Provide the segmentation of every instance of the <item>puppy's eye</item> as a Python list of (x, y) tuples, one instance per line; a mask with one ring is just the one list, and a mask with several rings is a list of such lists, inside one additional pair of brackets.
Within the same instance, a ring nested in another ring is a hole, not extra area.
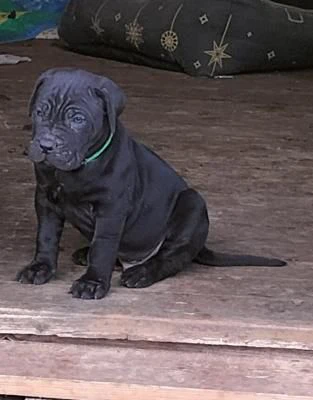
[(44, 105), (40, 105), (35, 111), (35, 115), (39, 117), (39, 118), (43, 118), (48, 116), (49, 114), (49, 106), (46, 104), (42, 104)]
[(78, 125), (84, 123), (85, 121), (85, 117), (84, 117), (81, 115), (77, 115), (73, 117), (72, 120), (74, 123)]

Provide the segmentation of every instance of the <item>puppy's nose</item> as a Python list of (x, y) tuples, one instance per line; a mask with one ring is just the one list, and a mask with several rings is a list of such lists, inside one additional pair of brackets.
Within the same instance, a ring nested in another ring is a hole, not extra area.
[(49, 145), (50, 146), (40, 144), (40, 147), (44, 153), (50, 153), (48, 152), (52, 151), (53, 147)]
[(54, 146), (52, 141), (51, 140), (43, 139), (39, 141), (41, 142), (39, 143), (40, 147), (44, 153), (48, 153), (48, 152), (52, 151)]

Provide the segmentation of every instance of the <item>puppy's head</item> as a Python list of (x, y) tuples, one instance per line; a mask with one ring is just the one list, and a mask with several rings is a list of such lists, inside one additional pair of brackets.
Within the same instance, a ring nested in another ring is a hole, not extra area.
[(115, 134), (117, 118), (123, 110), (125, 103), (125, 97), (121, 89), (110, 79), (81, 70), (69, 68), (48, 70), (40, 76), (36, 83), (30, 101), (29, 109), (33, 124), (33, 136), (29, 148), (29, 158), (36, 163), (43, 162), (60, 170), (69, 171), (78, 169), (90, 155), (99, 150), (110, 136)]

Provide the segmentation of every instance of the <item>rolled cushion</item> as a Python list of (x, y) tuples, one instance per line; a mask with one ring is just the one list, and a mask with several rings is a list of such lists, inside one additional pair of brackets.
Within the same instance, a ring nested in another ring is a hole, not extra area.
[(209, 77), (255, 71), (263, 71), (309, 67), (313, 66), (313, 11), (293, 7), (266, 0), (101, 0), (70, 0), (61, 20), (59, 34), (64, 43), (73, 50), (81, 53), (133, 63), (144, 64), (153, 67), (180, 70), (192, 75)]

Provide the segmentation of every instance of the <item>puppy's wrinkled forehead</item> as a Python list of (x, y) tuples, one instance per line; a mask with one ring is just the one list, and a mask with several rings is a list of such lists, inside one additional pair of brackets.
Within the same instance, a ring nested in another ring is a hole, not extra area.
[(70, 103), (74, 103), (76, 104), (83, 103), (87, 106), (90, 105), (90, 101), (100, 103), (100, 101), (98, 97), (94, 95), (93, 89), (101, 86), (101, 77), (87, 72), (87, 71), (66, 69), (64, 70), (49, 70), (48, 72), (41, 75), (38, 81), (38, 91), (35, 102), (40, 102), (45, 101), (50, 102), (53, 107), (60, 107)]

